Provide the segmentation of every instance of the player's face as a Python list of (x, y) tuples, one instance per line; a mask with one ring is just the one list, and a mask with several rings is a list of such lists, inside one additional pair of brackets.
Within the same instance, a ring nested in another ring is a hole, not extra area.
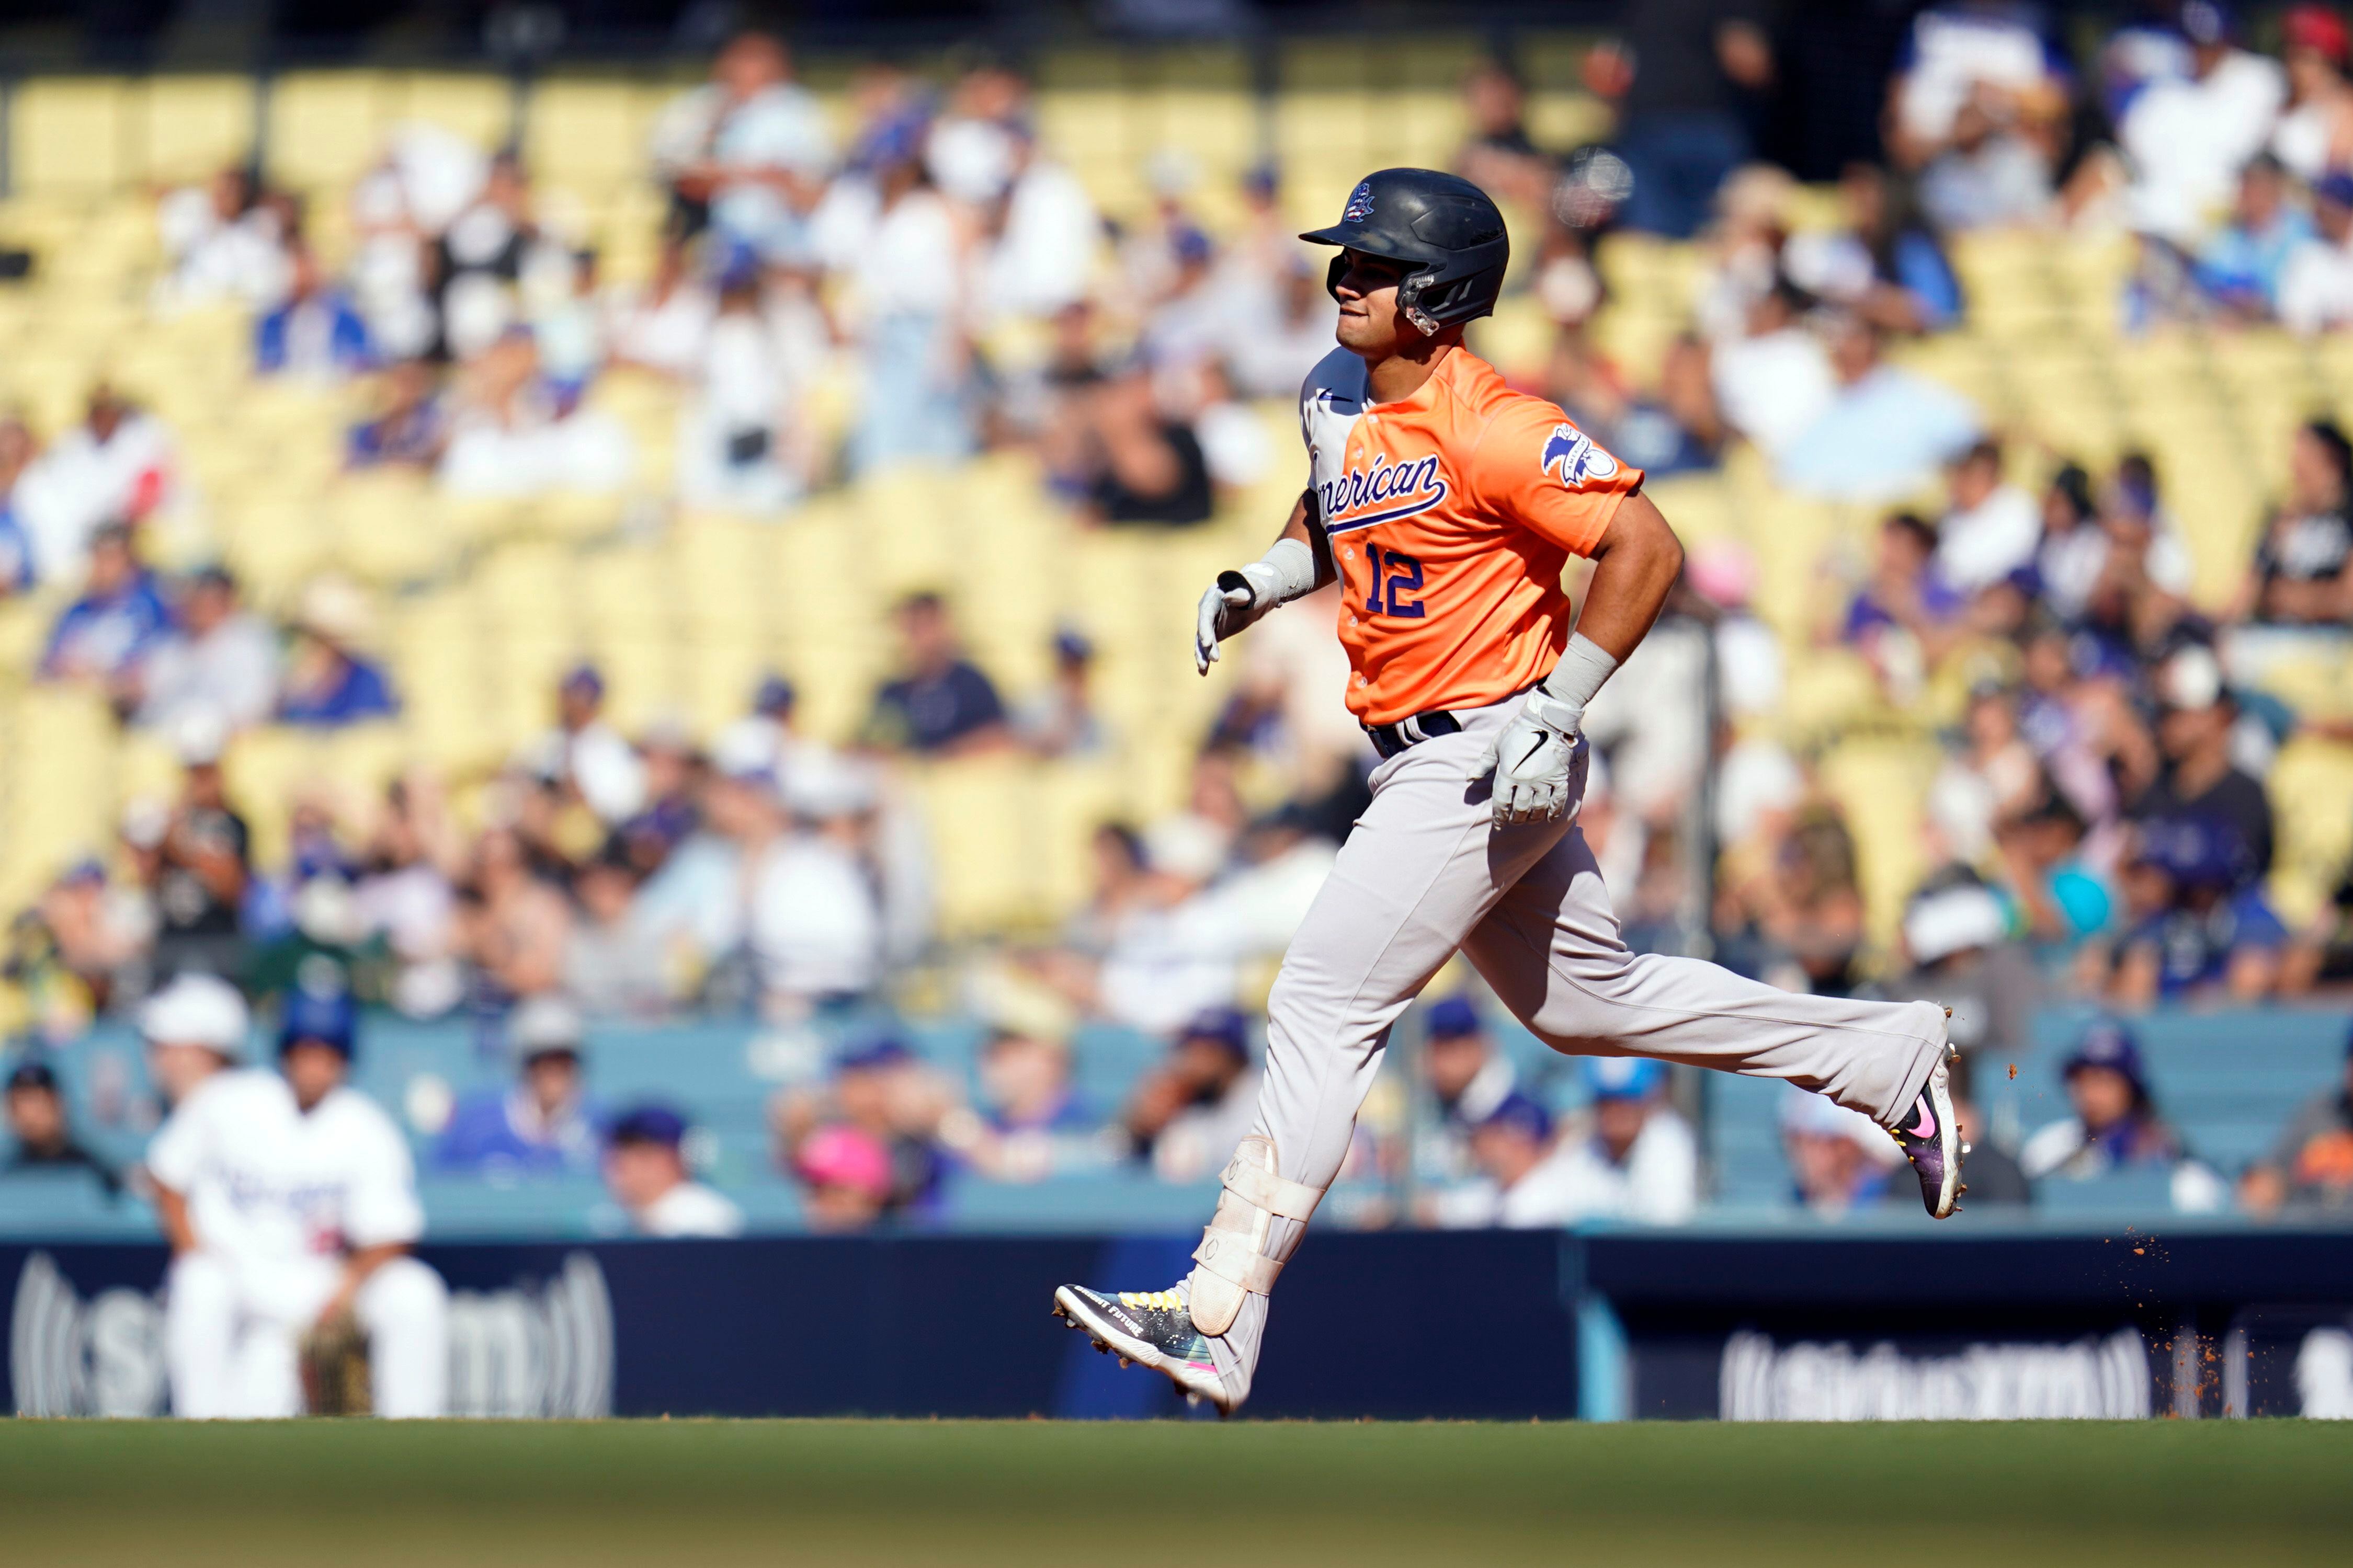
[(1420, 335), (1399, 312), (1397, 290), (1407, 268), (1396, 261), (1348, 250), (1342, 253), (1345, 263), (1336, 287), (1339, 313), (1335, 334), (1338, 343), (1361, 356), (1382, 358)]
[(298, 1104), (306, 1110), (319, 1102), (343, 1080), (346, 1062), (341, 1053), (325, 1045), (300, 1041), (283, 1053), (282, 1068)]

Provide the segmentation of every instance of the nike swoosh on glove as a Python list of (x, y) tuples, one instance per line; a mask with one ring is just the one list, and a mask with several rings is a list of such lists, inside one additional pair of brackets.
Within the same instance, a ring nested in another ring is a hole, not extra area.
[(1499, 732), (1468, 778), (1474, 781), (1493, 771), (1493, 818), (1497, 825), (1545, 822), (1573, 815), (1582, 802), (1590, 750), (1577, 733), (1582, 713), (1539, 689), (1530, 693), (1520, 710)]

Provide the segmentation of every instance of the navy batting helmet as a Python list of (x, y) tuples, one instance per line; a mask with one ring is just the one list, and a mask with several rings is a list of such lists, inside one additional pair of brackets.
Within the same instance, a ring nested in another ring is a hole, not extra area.
[[(1494, 202), (1476, 185), (1453, 174), (1422, 169), (1400, 168), (1377, 171), (1356, 184), (1338, 223), (1298, 237), (1312, 243), (1332, 245), (1406, 264), (1409, 269), (1398, 287), (1399, 308), (1412, 323), (1426, 334), (1491, 313), (1501, 290), (1510, 250), (1504, 218)], [(1325, 284), (1334, 294), (1345, 269), (1345, 254), (1332, 262)]]

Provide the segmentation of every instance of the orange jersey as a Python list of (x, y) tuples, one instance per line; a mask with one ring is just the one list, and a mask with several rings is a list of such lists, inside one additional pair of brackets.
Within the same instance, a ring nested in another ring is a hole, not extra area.
[(1344, 349), (1319, 363), (1302, 388), (1302, 426), (1309, 451), (1316, 510), (1340, 574), (1344, 601), (1336, 629), (1353, 666), (1346, 704), (1363, 723), (1380, 726), (1435, 710), (1462, 710), (1493, 704), (1536, 684), (1549, 673), (1570, 637), (1573, 608), (1559, 581), (1569, 555), (1589, 555), (1622, 500), (1640, 487), (1643, 475), (1604, 452), (1553, 403), (1512, 390), (1488, 363), (1458, 346), (1418, 392), (1392, 405), (1368, 404), (1365, 363)]

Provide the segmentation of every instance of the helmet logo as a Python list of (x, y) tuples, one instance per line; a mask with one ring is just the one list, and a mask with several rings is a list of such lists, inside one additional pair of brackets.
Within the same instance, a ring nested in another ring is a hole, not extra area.
[(1369, 217), (1373, 210), (1373, 201), (1369, 179), (1359, 183), (1351, 195), (1344, 210), (1341, 221), (1345, 223), (1359, 221)]
[(1619, 466), (1615, 458), (1594, 443), (1592, 438), (1567, 422), (1556, 425), (1543, 449), (1540, 468), (1549, 473), (1556, 468), (1561, 483), (1568, 489), (1582, 489), (1588, 480), (1606, 480), (1617, 475)]

